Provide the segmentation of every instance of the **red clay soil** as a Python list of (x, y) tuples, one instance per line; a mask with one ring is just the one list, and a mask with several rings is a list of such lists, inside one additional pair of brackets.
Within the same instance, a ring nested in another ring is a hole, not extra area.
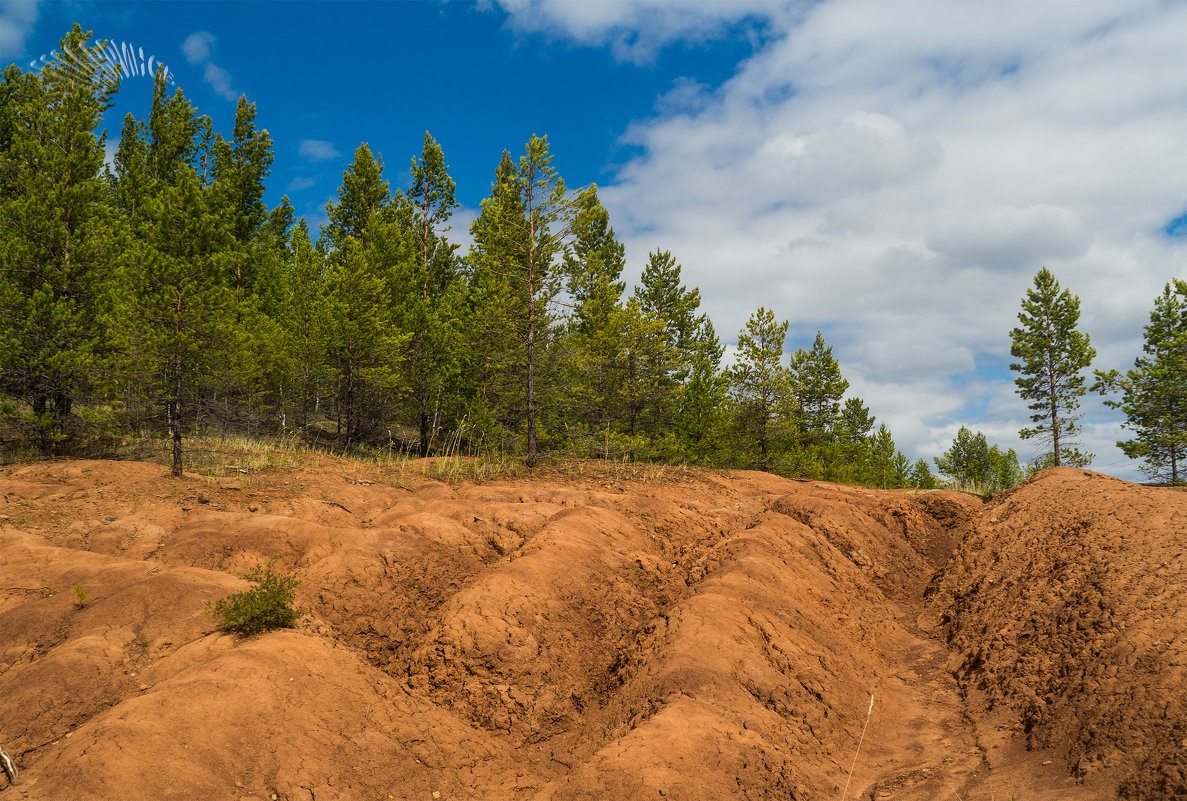
[[(549, 472), (485, 484), (417, 482), (359, 463), (305, 455), (296, 467), (252, 474), (240, 482), (168, 477), (163, 468), (141, 463), (72, 461), (0, 468), (0, 745), (20, 770), (14, 783), (0, 770), (0, 799), (591, 799), (1025, 799), (1184, 798), (1184, 684), (1187, 493), (1139, 487), (1077, 470), (1052, 470), (995, 501), (947, 492), (878, 491), (744, 473), (656, 470), (635, 481), (613, 470), (580, 477)], [(297, 603), (308, 611), (295, 629), (244, 638), (220, 632), (204, 605), (249, 585), (235, 576), (272, 557), (301, 581)], [(71, 587), (89, 595), (80, 609)]]

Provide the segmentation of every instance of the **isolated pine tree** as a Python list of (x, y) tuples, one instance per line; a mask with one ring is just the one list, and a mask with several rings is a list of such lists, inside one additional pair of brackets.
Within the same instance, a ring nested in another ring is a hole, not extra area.
[(1011, 356), (1020, 361), (1011, 364), (1010, 369), (1021, 374), (1015, 380), (1020, 397), (1027, 402), (1035, 427), (1022, 429), (1019, 434), (1025, 439), (1035, 439), (1049, 449), (1051, 467), (1060, 465), (1087, 466), (1093, 455), (1079, 452), (1074, 446), (1076, 442), (1079, 400), (1086, 392), (1084, 371), (1097, 353), (1090, 345), (1089, 337), (1076, 329), (1080, 312), (1079, 298), (1062, 288), (1051, 272), (1043, 267), (1035, 277), (1033, 286), (1022, 300), (1022, 310), (1017, 317), (1022, 324), (1011, 331)]
[(1123, 376), (1116, 370), (1096, 373), (1098, 380), (1093, 388), (1105, 394), (1120, 393), (1121, 398), (1104, 401), (1111, 407), (1120, 409), (1127, 415), (1123, 426), (1136, 434), (1134, 439), (1116, 443), (1128, 457), (1142, 460), (1142, 469), (1152, 480), (1175, 484), (1183, 483), (1187, 473), (1187, 283), (1177, 279), (1167, 285), (1156, 300), (1144, 333), (1143, 355), (1135, 360), (1134, 367)]

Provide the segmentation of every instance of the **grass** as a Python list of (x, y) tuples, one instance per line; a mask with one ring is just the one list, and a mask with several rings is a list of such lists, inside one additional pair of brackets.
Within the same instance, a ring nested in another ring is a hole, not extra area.
[[(210, 485), (231, 478), (244, 488), (257, 487), (258, 477), (270, 471), (291, 470), (307, 463), (310, 455), (340, 459), (369, 468), (367, 479), (404, 487), (431, 479), (452, 485), (467, 483), (480, 484), (530, 475), (565, 480), (586, 480), (660, 485), (689, 478), (693, 472), (686, 466), (637, 461), (627, 456), (617, 459), (582, 458), (544, 453), (536, 468), (528, 468), (522, 458), (483, 447), (483, 438), (464, 423), (437, 446), (437, 455), (425, 457), (410, 454), (396, 434), (390, 434), (386, 446), (358, 446), (350, 448), (328, 444), (311, 443), (296, 435), (254, 438), (241, 435), (200, 434), (187, 436), (183, 442), (185, 471), (200, 475)], [(117, 457), (148, 461), (167, 466), (171, 464), (171, 443), (165, 435), (131, 436), (120, 449)], [(0, 464), (43, 462), (45, 457), (34, 448), (0, 452)]]

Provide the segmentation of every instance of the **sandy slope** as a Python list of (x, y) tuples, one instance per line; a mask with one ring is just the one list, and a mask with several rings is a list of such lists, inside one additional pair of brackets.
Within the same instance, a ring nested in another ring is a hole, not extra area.
[[(1080, 471), (1054, 470), (990, 503), (955, 493), (882, 492), (747, 473), (668, 472), (663, 481), (630, 482), (612, 473), (577, 479), (553, 475), (482, 485), (402, 484), (372, 467), (310, 456), (296, 469), (255, 474), (237, 483), (169, 479), (159, 467), (138, 463), (62, 462), (0, 469), (0, 745), (22, 769), (15, 786), (0, 777), (0, 799), (333, 798), (386, 799), (835, 799), (841, 796), (873, 695), (873, 710), (848, 791), (848, 798), (1105, 798), (1120, 785), (1129, 798), (1170, 798), (1183, 790), (1183, 686), (1186, 493), (1144, 489)], [(217, 631), (203, 604), (247, 585), (234, 575), (272, 555), (301, 579), (300, 604), (309, 611), (296, 629), (242, 640)], [(76, 609), (71, 585), (87, 589), (89, 605)]]

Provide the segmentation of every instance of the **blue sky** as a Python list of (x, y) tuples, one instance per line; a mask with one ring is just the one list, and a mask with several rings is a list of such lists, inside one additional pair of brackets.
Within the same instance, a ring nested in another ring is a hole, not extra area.
[[(268, 200), (286, 193), (316, 223), (361, 140), (383, 154), (392, 185), (400, 186), (427, 128), (442, 142), (463, 205), (453, 223), (460, 242), (505, 148), (517, 154), (531, 133), (549, 134), (557, 168), (572, 187), (596, 181), (628, 256), (627, 278), (636, 278), (651, 249), (672, 250), (727, 343), (760, 304), (792, 322), (788, 348), (806, 346), (822, 329), (851, 384), (910, 457), (939, 455), (963, 424), (1030, 459), (1035, 449), (1016, 436), (1029, 417), (1010, 380), (1009, 336), (1023, 294), (1042, 265), (1082, 299), (1082, 326), (1099, 352), (1094, 368), (1127, 368), (1138, 353), (1152, 301), (1171, 277), (1187, 278), (1187, 4), (1152, 0), (1059, 2), (952, 0), (509, 0), (381, 3), (106, 3), (0, 0), (0, 58), (24, 65), (51, 50), (73, 20), (110, 40), (131, 42), (169, 64), (186, 93), (226, 131), (240, 91), (254, 102), (277, 147)], [(1085, 402), (1083, 447), (1098, 454), (1094, 467), (1130, 479), (1140, 474), (1116, 448), (1121, 417), (1092, 397)], [(128, 79), (109, 128), (117, 136), (123, 112), (146, 113), (150, 81)]]
[[(99, 38), (132, 43), (171, 67), (178, 86), (227, 133), (240, 93), (257, 104), (258, 121), (274, 138), (276, 159), (267, 197), (274, 204), (287, 192), (300, 213), (321, 219), (326, 199), (339, 187), (344, 167), (361, 141), (382, 154), (392, 186), (406, 185), (408, 160), (420, 151), (426, 129), (442, 143), (463, 204), (474, 209), (486, 193), (503, 148), (517, 155), (531, 134), (550, 135), (558, 169), (572, 186), (605, 181), (637, 150), (618, 139), (631, 121), (651, 115), (659, 98), (684, 81), (718, 86), (753, 49), (749, 37), (732, 30), (712, 41), (672, 45), (641, 64), (622, 64), (606, 48), (578, 47), (542, 33), (517, 32), (508, 26), (505, 12), (468, 3), (404, 2), (279, 3), (139, 2), (44, 4), (34, 31), (26, 40), (26, 63), (54, 49), (58, 37), (76, 20)], [(125, 112), (145, 116), (152, 85), (148, 78), (130, 78), (109, 118), (113, 140)]]

